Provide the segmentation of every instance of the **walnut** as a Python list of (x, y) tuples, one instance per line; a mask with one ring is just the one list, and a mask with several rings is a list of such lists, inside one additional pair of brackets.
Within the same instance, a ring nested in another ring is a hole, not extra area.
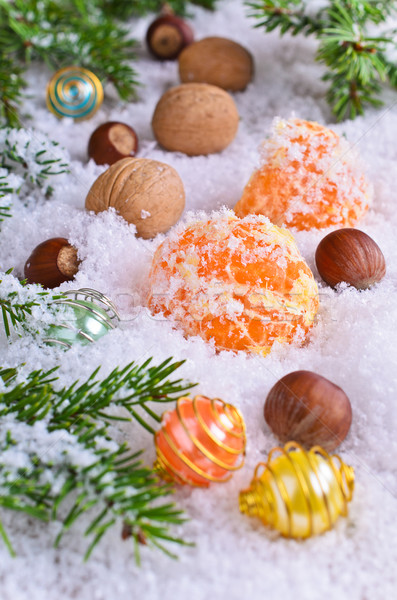
[(137, 235), (144, 238), (151, 238), (160, 233), (164, 233), (181, 217), (185, 204), (185, 195), (183, 183), (175, 169), (165, 163), (145, 158), (125, 158), (115, 163), (97, 178), (88, 193), (85, 204), (86, 210), (91, 210), (97, 213), (112, 207), (128, 222), (134, 224), (137, 229)]
[(236, 106), (231, 96), (226, 92), (218, 87), (202, 83), (190, 83), (171, 88), (163, 95), (156, 106), (152, 121), (152, 126), (155, 137), (161, 146), (167, 150), (174, 151), (179, 151), (191, 156), (220, 152), (230, 144), (237, 133), (239, 116)]
[(179, 56), (179, 74), (182, 83), (200, 82), (215, 85), (229, 91), (240, 91), (244, 90), (253, 77), (254, 65), (252, 56), (249, 51), (239, 44), (231, 40), (220, 37), (209, 37), (196, 42), (185, 48)]

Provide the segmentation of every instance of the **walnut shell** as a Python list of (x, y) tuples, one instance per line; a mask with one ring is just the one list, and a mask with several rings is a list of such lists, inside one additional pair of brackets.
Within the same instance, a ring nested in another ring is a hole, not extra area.
[(88, 193), (85, 203), (85, 209), (97, 213), (112, 207), (128, 222), (134, 224), (137, 229), (137, 235), (144, 238), (151, 238), (160, 233), (164, 233), (178, 220), (182, 213), (185, 205), (185, 193), (182, 181), (174, 168), (162, 162), (144, 158), (126, 158), (115, 163), (97, 178)]
[(222, 151), (231, 143), (237, 133), (239, 116), (236, 106), (231, 96), (226, 92), (218, 87), (202, 83), (189, 83), (171, 88), (161, 97), (155, 109), (152, 121), (152, 127), (156, 139), (163, 148), (172, 151), (179, 151), (191, 156), (211, 154)]
[(231, 91), (240, 91), (244, 90), (253, 77), (254, 67), (253, 58), (249, 51), (239, 44), (231, 40), (220, 37), (208, 37), (192, 44), (184, 49), (178, 57), (180, 78), (183, 83), (199, 82), (212, 84)]

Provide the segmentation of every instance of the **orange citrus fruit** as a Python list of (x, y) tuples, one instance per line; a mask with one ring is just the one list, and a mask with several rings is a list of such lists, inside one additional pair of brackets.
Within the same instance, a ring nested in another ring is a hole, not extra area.
[(276, 119), (273, 124), (272, 134), (262, 145), (262, 165), (252, 175), (235, 207), (236, 214), (240, 217), (253, 213), (266, 215), (273, 223), (302, 230), (331, 227), (350, 227), (355, 225), (367, 210), (372, 193), (372, 189), (360, 167), (356, 153), (348, 143), (331, 130), (317, 123), (296, 119), (285, 120)]
[(150, 276), (150, 290), (147, 303), (153, 314), (161, 313), (171, 318), (189, 335), (198, 335), (208, 341), (213, 340), (217, 350), (243, 350), (266, 354), (274, 342), (302, 342), (311, 326), (318, 308), (318, 289), (310, 269), (300, 254), (293, 237), (289, 232), (274, 225), (265, 217), (251, 215), (243, 219), (236, 218), (232, 211), (213, 216), (210, 220), (193, 222), (178, 234), (174, 232), (159, 247), (154, 256)]

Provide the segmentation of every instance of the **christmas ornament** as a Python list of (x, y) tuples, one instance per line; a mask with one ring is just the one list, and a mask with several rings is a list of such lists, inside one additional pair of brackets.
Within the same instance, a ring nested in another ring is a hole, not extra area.
[(206, 487), (212, 482), (224, 482), (230, 479), (234, 470), (243, 467), (246, 441), (244, 420), (239, 411), (233, 406), (218, 399), (212, 399), (202, 396), (197, 396), (193, 399), (185, 397), (179, 399), (175, 409), (164, 413), (162, 419), (162, 427), (155, 435), (155, 442), (157, 457), (154, 468), (163, 478), (183, 484)]
[(174, 168), (162, 162), (144, 158), (126, 158), (117, 162), (99, 176), (90, 189), (85, 202), (85, 209), (98, 213), (112, 207), (127, 221), (134, 224), (137, 229), (137, 235), (144, 238), (151, 238), (160, 233), (164, 233), (178, 220), (182, 213), (185, 205), (185, 193), (182, 181)]
[(381, 281), (386, 273), (386, 265), (384, 256), (380, 248), (372, 238), (360, 230), (347, 228), (338, 230), (327, 235), (319, 244), (317, 248), (315, 258), (318, 271), (324, 281), (333, 287), (342, 282), (346, 282), (358, 289), (366, 289)]
[(56, 72), (47, 85), (47, 107), (54, 115), (60, 118), (65, 117), (71, 117), (77, 120), (81, 120), (91, 118), (99, 108), (103, 100), (103, 88), (101, 82), (95, 74), (86, 69), (78, 67), (66, 67)]
[(135, 130), (126, 124), (119, 122), (112, 121), (100, 125), (90, 136), (88, 147), (88, 156), (94, 160), (96, 164), (100, 165), (104, 164), (111, 165), (121, 159), (136, 155), (138, 148), (138, 139)]
[(198, 335), (208, 341), (213, 341), (218, 350), (242, 350), (264, 354), (269, 352), (274, 342), (286, 343), (295, 342), (301, 343), (312, 325), (318, 308), (318, 290), (311, 271), (300, 254), (293, 237), (287, 230), (274, 226), (266, 218), (261, 216), (239, 219), (229, 210), (227, 213), (215, 214), (211, 220), (193, 222), (177, 235), (172, 236), (161, 244), (154, 255), (150, 275), (150, 289), (147, 303), (153, 313), (161, 313), (170, 318), (189, 335)]
[(265, 402), (264, 411), (265, 420), (275, 434), (283, 443), (292, 439), (308, 448), (318, 444), (328, 451), (333, 450), (344, 440), (349, 431), (352, 419), (352, 411), (349, 399), (342, 389), (327, 379), (315, 373), (307, 371), (296, 371), (286, 375), (277, 382), (270, 391)]
[(271, 134), (262, 147), (262, 165), (251, 177), (235, 207), (236, 214), (241, 217), (251, 214), (265, 214), (274, 224), (305, 230), (316, 228), (354, 226), (368, 209), (368, 203), (372, 195), (372, 190), (358, 162), (357, 156), (352, 147), (334, 132), (316, 123), (297, 119), (283, 120), (278, 118), (274, 122)]
[(193, 42), (194, 38), (194, 34), (192, 29), (188, 23), (181, 18), (173, 14), (163, 14), (151, 23), (147, 31), (146, 38), (146, 42), (149, 50), (153, 56), (160, 60), (172, 60), (176, 59), (181, 51), (187, 46)]
[(183, 50), (179, 56), (179, 74), (182, 83), (208, 83), (230, 91), (240, 91), (244, 90), (253, 77), (254, 66), (252, 55), (241, 45), (229, 39), (221, 37), (208, 37), (192, 44)]
[(232, 142), (237, 132), (239, 120), (239, 114), (233, 99), (228, 93), (218, 87), (202, 83), (187, 83), (170, 89), (160, 98), (156, 106), (152, 120), (152, 127), (155, 138), (164, 149), (171, 151), (182, 152), (190, 156), (201, 155), (206, 155), (222, 151)]
[(325, 532), (333, 526), (338, 517), (347, 515), (347, 503), (351, 500), (354, 487), (354, 469), (343, 463), (338, 455), (331, 456), (319, 446), (314, 447), (308, 452), (295, 442), (289, 442), (282, 448), (274, 448), (269, 454), (267, 463), (258, 464), (250, 487), (240, 493), (239, 502), (241, 512), (259, 518), (266, 525), (279, 531), (284, 537), (305, 538)]
[(70, 244), (66, 238), (52, 238), (41, 243), (33, 250), (26, 263), (24, 269), (24, 274), (28, 284), (35, 283), (40, 284), (44, 287), (49, 288), (54, 288), (60, 285), (64, 282), (73, 279), (77, 272), (79, 267), (79, 262), (77, 256), (77, 249)]
[(87, 288), (82, 288), (78, 290), (70, 290), (63, 292), (64, 298), (54, 301), (54, 304), (62, 306), (71, 309), (72, 316), (72, 320), (65, 320), (61, 323), (50, 327), (44, 342), (50, 345), (58, 345), (69, 349), (75, 343), (88, 344), (96, 341), (115, 327), (120, 318), (118, 313), (113, 303), (104, 295), (98, 291)]

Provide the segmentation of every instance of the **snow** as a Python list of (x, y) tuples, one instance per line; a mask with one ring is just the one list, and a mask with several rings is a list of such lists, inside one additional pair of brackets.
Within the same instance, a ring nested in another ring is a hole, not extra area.
[[(277, 33), (267, 34), (253, 29), (240, 0), (221, 0), (215, 15), (195, 8), (193, 23), (197, 38), (219, 34), (244, 44), (253, 54), (256, 66), (255, 80), (244, 93), (233, 94), (241, 117), (236, 140), (221, 154), (191, 158), (163, 151), (155, 143), (150, 124), (155, 105), (166, 89), (179, 83), (176, 64), (152, 62), (142, 44), (136, 65), (142, 83), (137, 104), (122, 105), (108, 87), (104, 104), (92, 120), (76, 124), (70, 119), (59, 121), (46, 110), (44, 92), (50, 72), (33, 66), (28, 75), (30, 86), (24, 112), (35, 116), (26, 125), (60, 143), (71, 157), (71, 173), (53, 180), (54, 194), (48, 201), (35, 195), (31, 203), (14, 199), (13, 217), (3, 222), (0, 243), (2, 269), (13, 266), (18, 277), (33, 247), (49, 237), (64, 236), (77, 247), (82, 264), (75, 280), (60, 289), (91, 287), (108, 295), (121, 311), (122, 325), (91, 346), (75, 346), (66, 353), (57, 348), (38, 347), (33, 337), (25, 336), (8, 345), (1, 339), (1, 357), (4, 367), (25, 363), (22, 372), (59, 365), (61, 385), (88, 377), (99, 364), (102, 375), (135, 359), (139, 364), (152, 355), (156, 365), (169, 356), (186, 360), (177, 376), (199, 383), (195, 392), (234, 404), (244, 414), (247, 430), (247, 454), (245, 466), (229, 482), (203, 489), (177, 488), (174, 498), (191, 520), (172, 531), (195, 545), (170, 548), (180, 556), (177, 561), (142, 545), (142, 566), (136, 567), (132, 543), (122, 541), (119, 528), (109, 531), (87, 564), (81, 560), (88, 543), (81, 535), (84, 523), (66, 534), (57, 550), (52, 545), (60, 523), (41, 524), (15, 512), (1, 510), (1, 520), (18, 554), (13, 560), (2, 545), (0, 567), (0, 600), (73, 600), (100, 600), (142, 598), (149, 600), (259, 599), (332, 600), (380, 600), (396, 596), (397, 537), (395, 531), (397, 484), (396, 398), (397, 384), (397, 304), (395, 300), (397, 279), (395, 185), (397, 174), (397, 101), (395, 92), (384, 91), (384, 107), (352, 122), (334, 124), (326, 101), (322, 66), (314, 62), (315, 41), (301, 37), (280, 39)], [(113, 210), (97, 216), (84, 212), (84, 199), (92, 183), (105, 169), (87, 161), (86, 149), (91, 131), (107, 120), (122, 120), (136, 129), (140, 143), (139, 157), (149, 157), (172, 165), (182, 178), (186, 192), (186, 211), (210, 211), (234, 206), (260, 157), (259, 149), (274, 117), (288, 118), (292, 115), (330, 125), (339, 134), (345, 134), (367, 164), (367, 174), (374, 186), (374, 203), (358, 227), (377, 241), (386, 258), (387, 277), (371, 290), (362, 292), (343, 286), (335, 292), (320, 280), (314, 262), (315, 248), (327, 231), (295, 232), (295, 238), (319, 285), (320, 305), (317, 322), (304, 347), (276, 345), (267, 357), (216, 351), (199, 337), (187, 339), (164, 318), (150, 315), (144, 304), (152, 255), (166, 235), (150, 240), (136, 239), (134, 226), (126, 224)], [(351, 400), (353, 412), (352, 430), (337, 453), (356, 470), (356, 487), (347, 518), (340, 518), (332, 531), (304, 542), (282, 539), (255, 520), (238, 513), (238, 492), (248, 486), (255, 467), (278, 442), (264, 422), (263, 406), (268, 391), (280, 377), (298, 368), (318, 372), (343, 388)], [(151, 465), (155, 456), (152, 437), (134, 422), (123, 431), (133, 450), (145, 449), (144, 459)], [(151, 17), (131, 23), (131, 36), (142, 40)]]

